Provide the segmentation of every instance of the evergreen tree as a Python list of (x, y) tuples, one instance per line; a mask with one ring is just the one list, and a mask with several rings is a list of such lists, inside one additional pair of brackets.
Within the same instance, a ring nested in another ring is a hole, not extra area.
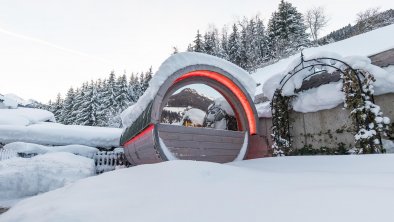
[(255, 46), (256, 54), (258, 55), (259, 59), (259, 61), (255, 63), (258, 65), (262, 63), (267, 61), (268, 49), (268, 38), (266, 34), (265, 27), (263, 21), (258, 17), (256, 17), (256, 38), (255, 36), (254, 41), (252, 44), (258, 46)]
[(75, 101), (74, 103), (72, 115), (75, 119), (74, 124), (77, 125), (83, 125), (84, 119), (83, 120), (84, 115), (82, 110), (86, 109), (85, 108), (85, 94), (87, 93), (87, 89), (88, 87), (87, 83), (83, 83), (82, 88), (77, 90), (75, 97)]
[(115, 75), (114, 71), (112, 71), (109, 76), (108, 80), (106, 81), (105, 88), (105, 92), (103, 104), (105, 110), (105, 115), (109, 120), (109, 117), (114, 115), (116, 114), (118, 110), (117, 109), (118, 107), (116, 99), (118, 93), (117, 92), (115, 77)]
[(281, 0), (277, 11), (273, 13), (269, 21), (268, 26), (268, 33), (270, 45), (271, 57), (276, 58), (289, 54), (308, 43), (308, 36), (306, 32), (306, 27), (303, 20), (302, 14), (298, 12), (296, 8), (290, 3), (283, 0)]
[(217, 56), (224, 59), (229, 60), (228, 40), (227, 28), (225, 26), (222, 31), (222, 32), (221, 38), (219, 42), (219, 46), (218, 55)]
[(198, 29), (197, 32), (194, 42), (193, 51), (196, 52), (203, 52), (203, 46), (202, 37)]
[(229, 60), (237, 65), (241, 63), (240, 52), (240, 42), (238, 30), (238, 29), (235, 23), (234, 25), (233, 23), (232, 32), (229, 37), (228, 44), (228, 48)]
[(60, 92), (57, 96), (55, 103), (52, 104), (51, 112), (53, 113), (57, 121), (58, 122), (62, 123), (64, 119), (62, 115), (63, 103)]
[(250, 48), (250, 38), (248, 38), (247, 31), (248, 26), (245, 24), (241, 26), (241, 30), (239, 48), (239, 60), (237, 64), (238, 65), (242, 68), (248, 70), (249, 72), (252, 68), (248, 57), (248, 52)]
[(73, 109), (75, 100), (75, 96), (74, 89), (72, 88), (70, 88), (67, 93), (65, 100), (64, 98), (64, 103), (62, 111), (63, 120), (62, 123), (68, 125), (74, 124), (75, 118), (75, 117), (73, 114)]
[(87, 87), (84, 96), (82, 107), (83, 107), (78, 118), (79, 121), (81, 125), (94, 126), (98, 125), (97, 119), (98, 115), (97, 111), (100, 105), (100, 100), (99, 102), (98, 97), (97, 90), (95, 85), (92, 80), (91, 82)]
[(130, 100), (130, 95), (128, 91), (128, 86), (126, 74), (125, 74), (117, 78), (116, 86), (118, 90), (118, 94), (116, 98), (116, 102), (117, 106), (116, 108), (118, 111), (122, 111), (128, 107), (130, 103), (131, 99)]

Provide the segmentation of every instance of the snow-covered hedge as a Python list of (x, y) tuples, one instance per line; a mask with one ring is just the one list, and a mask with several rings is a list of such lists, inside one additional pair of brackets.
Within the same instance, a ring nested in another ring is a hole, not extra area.
[(27, 126), (13, 125), (0, 125), (0, 143), (23, 142), (47, 145), (52, 145), (57, 146), (77, 144), (93, 147), (106, 148), (119, 147), (119, 141), (122, 131), (121, 129), (115, 128), (96, 127), (88, 126), (68, 125), (64, 125), (56, 123), (41, 123)]

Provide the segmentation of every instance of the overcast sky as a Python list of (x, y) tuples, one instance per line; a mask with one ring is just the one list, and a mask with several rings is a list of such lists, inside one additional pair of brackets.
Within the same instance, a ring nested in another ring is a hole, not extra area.
[[(172, 53), (172, 47), (176, 46), (181, 50), (185, 50), (186, 46), (193, 40), (197, 29), (205, 31), (210, 23), (220, 27), (244, 16), (250, 17), (259, 13), (267, 23), (271, 14), (277, 7), (279, 0), (200, 0), (196, 1), (174, 0), (145, 0), (141, 1), (127, 0), (0, 0), (0, 94), (14, 93), (26, 99), (31, 98), (44, 102), (54, 98), (58, 92), (64, 94), (70, 86), (79, 86), (82, 82), (106, 77), (113, 68), (119, 74), (125, 70), (129, 73), (147, 70), (151, 65), (155, 71), (161, 63)], [(302, 12), (313, 6), (323, 6), (331, 19), (325, 31), (330, 31), (354, 22), (356, 13), (371, 7), (379, 7), (383, 10), (394, 8), (394, 0), (322, 0), (318, 1), (306, 0), (289, 0)]]

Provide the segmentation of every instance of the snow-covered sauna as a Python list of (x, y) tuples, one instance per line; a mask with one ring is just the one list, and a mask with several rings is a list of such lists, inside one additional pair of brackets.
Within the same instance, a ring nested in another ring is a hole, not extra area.
[[(215, 57), (197, 53), (180, 53), (172, 56), (163, 63), (151, 81), (148, 89), (135, 105), (130, 107), (122, 113), (122, 118), (125, 129), (121, 137), (120, 143), (125, 149), (125, 155), (131, 164), (154, 163), (173, 159), (209, 161), (222, 163), (256, 156), (262, 157), (267, 152), (266, 139), (258, 136), (258, 116), (252, 100), (256, 86), (254, 81), (247, 72), (231, 63)], [(238, 131), (222, 130), (201, 127), (197, 128), (164, 124), (160, 124), (161, 113), (170, 96), (177, 90), (187, 85), (196, 83), (208, 85), (217, 91), (225, 98), (235, 113)]]

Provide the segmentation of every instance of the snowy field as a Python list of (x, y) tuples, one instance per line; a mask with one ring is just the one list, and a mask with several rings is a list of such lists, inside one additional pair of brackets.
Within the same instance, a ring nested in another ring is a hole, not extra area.
[(97, 176), (83, 179), (59, 189), (21, 201), (0, 217), (0, 222), (45, 221), (145, 221), (175, 222), (180, 221), (227, 221), (259, 221), (298, 221), (302, 222), (345, 221), (380, 221), (393, 221), (394, 189), (394, 155), (327, 156), (268, 158), (223, 164), (191, 161), (171, 161), (158, 164), (145, 165), (114, 171)]

